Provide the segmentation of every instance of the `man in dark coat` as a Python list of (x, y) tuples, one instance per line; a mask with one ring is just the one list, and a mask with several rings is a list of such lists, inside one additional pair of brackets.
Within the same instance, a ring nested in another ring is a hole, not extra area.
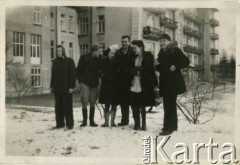
[(72, 129), (74, 125), (73, 116), (72, 97), (72, 93), (75, 87), (76, 77), (76, 70), (74, 62), (71, 58), (66, 57), (64, 47), (58, 44), (57, 49), (57, 58), (53, 60), (52, 68), (51, 85), (51, 91), (54, 92), (55, 100), (55, 107), (56, 123), (56, 127), (53, 127), (53, 129), (56, 129), (65, 127), (64, 117), (66, 121), (66, 125), (67, 129)]
[(124, 126), (129, 124), (129, 107), (130, 101), (129, 103), (130, 96), (129, 98), (130, 90), (130, 85), (131, 81), (130, 76), (130, 55), (131, 57), (134, 53), (133, 50), (130, 45), (130, 37), (128, 36), (122, 36), (121, 40), (122, 44), (122, 46), (116, 53), (114, 60), (115, 65), (116, 69), (117, 85), (118, 96), (118, 100), (120, 104), (121, 108), (122, 117), (121, 122), (117, 125), (120, 126)]
[(80, 85), (82, 92), (81, 100), (82, 102), (82, 107), (83, 121), (81, 125), (79, 126), (83, 127), (87, 125), (87, 117), (88, 115), (87, 110), (87, 106), (89, 102), (90, 104), (90, 115), (89, 113), (90, 126), (95, 127), (99, 126), (94, 122), (95, 106), (99, 91), (99, 86), (101, 71), (101, 59), (100, 55), (102, 55), (102, 46), (99, 44), (94, 44), (91, 49), (91, 53), (84, 55), (81, 56), (77, 67), (77, 78), (80, 84)]
[(186, 86), (183, 77), (180, 70), (188, 66), (190, 62), (189, 60), (177, 46), (173, 43), (171, 43), (171, 39), (169, 35), (164, 33), (161, 37), (160, 41), (160, 45), (161, 49), (158, 55), (158, 59), (157, 59), (159, 63), (156, 67), (156, 70), (160, 72), (159, 83), (160, 81), (159, 91), (159, 95), (163, 97), (164, 115), (164, 123), (162, 131), (159, 135), (166, 135), (170, 134), (174, 131), (177, 131), (178, 126), (177, 125), (177, 110), (176, 103), (177, 95), (180, 94), (184, 93), (186, 90)]

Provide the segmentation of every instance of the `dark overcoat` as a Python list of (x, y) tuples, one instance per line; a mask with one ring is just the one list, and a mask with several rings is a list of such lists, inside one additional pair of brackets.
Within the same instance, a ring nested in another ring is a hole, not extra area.
[(135, 60), (137, 56), (135, 55), (132, 57), (130, 61), (131, 65), (131, 72), (130, 70), (131, 76), (131, 83), (138, 70), (140, 73), (140, 80), (142, 92), (142, 97), (141, 101), (142, 105), (147, 106), (153, 106), (155, 103), (155, 99), (154, 86), (155, 88), (158, 84), (157, 78), (155, 73), (154, 64), (154, 58), (151, 52), (145, 52), (144, 50), (143, 55), (142, 62), (140, 67), (135, 67)]
[(128, 50), (126, 54), (123, 53), (123, 48), (120, 48), (116, 53), (114, 59), (114, 64), (116, 67), (116, 76), (117, 78), (116, 83), (118, 96), (118, 100), (120, 103), (121, 104), (129, 104), (130, 102), (130, 86), (131, 82), (130, 77), (131, 79), (130, 68), (130, 61), (131, 55), (132, 57), (134, 53), (132, 47), (129, 46)]
[[(167, 95), (171, 95), (176, 94), (176, 95), (184, 93), (186, 91), (186, 87), (181, 71), (181, 69), (188, 67), (188, 66), (190, 62), (188, 58), (184, 54), (175, 44), (170, 44), (164, 49), (166, 50), (161, 49), (158, 55), (158, 59), (157, 59), (159, 63), (156, 67), (156, 70), (160, 72), (159, 81), (159, 94), (160, 96)], [(176, 68), (176, 70), (172, 72), (170, 69), (171, 65), (174, 65)]]
[(76, 76), (76, 68), (73, 59), (72, 59), (65, 56), (63, 57), (54, 59), (52, 65), (52, 69), (51, 82), (50, 87), (54, 89), (54, 93), (68, 93), (70, 88), (75, 88)]
[(106, 57), (104, 57), (102, 61), (102, 81), (100, 93), (99, 100), (100, 103), (105, 104), (118, 104), (118, 103), (117, 94), (118, 96), (117, 89), (117, 85), (116, 87), (117, 81), (116, 72), (116, 68), (113, 62), (113, 61)]

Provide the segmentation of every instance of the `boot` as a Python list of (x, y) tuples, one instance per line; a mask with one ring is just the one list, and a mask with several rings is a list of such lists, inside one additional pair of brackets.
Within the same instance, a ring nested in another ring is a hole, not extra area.
[(94, 120), (95, 108), (91, 108), (90, 106), (90, 113), (89, 118), (90, 122), (90, 126), (95, 127), (99, 126), (94, 122)]
[(82, 109), (83, 121), (81, 125), (79, 126), (82, 127), (83, 127), (87, 125), (87, 118), (88, 114), (87, 113), (87, 109)]
[(108, 127), (109, 125), (109, 112), (105, 112), (104, 115), (105, 123), (102, 125), (100, 126), (104, 127)]
[(140, 114), (138, 106), (137, 108), (134, 108), (133, 111), (133, 116), (135, 125), (134, 126), (134, 130), (139, 130), (140, 128)]
[(116, 112), (117, 111), (111, 111), (111, 126), (113, 127), (117, 127), (117, 126), (114, 121), (115, 120)]

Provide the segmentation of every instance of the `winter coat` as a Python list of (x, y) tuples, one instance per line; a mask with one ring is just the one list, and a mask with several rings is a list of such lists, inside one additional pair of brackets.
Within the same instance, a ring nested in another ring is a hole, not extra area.
[(116, 67), (116, 78), (117, 76), (116, 83), (118, 96), (118, 100), (120, 103), (121, 104), (129, 104), (130, 102), (130, 96), (129, 98), (131, 80), (130, 67), (130, 57), (134, 55), (133, 49), (129, 46), (128, 50), (126, 54), (123, 53), (123, 48), (120, 48), (116, 53), (114, 59), (114, 64)]
[(113, 62), (109, 58), (105, 57), (102, 62), (103, 62), (102, 69), (102, 82), (100, 91), (99, 102), (103, 104), (118, 104), (117, 96), (118, 94), (116, 90), (117, 89), (116, 82), (116, 68)]
[(75, 88), (76, 76), (76, 70), (74, 61), (70, 58), (64, 56), (62, 59), (62, 57), (54, 59), (52, 64), (52, 68), (51, 83), (50, 87), (54, 89), (54, 93), (68, 93), (69, 89), (72, 88), (72, 89)]
[[(161, 96), (171, 94), (169, 95), (176, 94), (181, 94), (185, 92), (186, 90), (186, 86), (183, 77), (181, 73), (181, 69), (185, 68), (189, 65), (190, 61), (176, 45), (172, 43), (171, 43), (164, 49), (166, 50), (161, 49), (158, 55), (158, 59), (157, 59), (159, 63), (156, 67), (156, 70), (160, 72), (159, 81), (159, 95)], [(170, 66), (173, 65), (177, 68), (174, 72), (170, 71)]]
[(133, 81), (134, 77), (137, 73), (138, 70), (140, 73), (140, 81), (142, 92), (142, 99), (141, 103), (145, 106), (153, 106), (155, 103), (155, 99), (154, 86), (155, 88), (158, 84), (157, 78), (155, 73), (154, 64), (154, 58), (151, 52), (145, 52), (144, 50), (143, 55), (141, 65), (140, 67), (135, 67), (135, 60), (137, 56), (136, 55), (132, 56), (130, 64), (131, 68), (130, 72), (131, 74), (131, 82)]
[(87, 55), (82, 55), (79, 60), (77, 68), (77, 78), (79, 82), (79, 83), (83, 83), (86, 85), (90, 87), (97, 87), (99, 84), (99, 80), (101, 73), (101, 58), (99, 57), (92, 57), (92, 55), (90, 54), (85, 54)]

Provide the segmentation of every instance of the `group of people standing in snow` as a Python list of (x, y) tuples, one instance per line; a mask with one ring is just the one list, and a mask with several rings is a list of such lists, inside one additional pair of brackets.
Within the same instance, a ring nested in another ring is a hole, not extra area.
[[(74, 125), (72, 101), (72, 92), (74, 91), (76, 78), (80, 84), (83, 121), (79, 127), (83, 127), (87, 125), (88, 117), (88, 104), (90, 104), (89, 117), (90, 126), (95, 127), (99, 126), (94, 122), (95, 106), (97, 100), (104, 105), (104, 117), (105, 121), (102, 127), (109, 127), (109, 117), (111, 116), (110, 126), (116, 127), (115, 120), (117, 106), (120, 105), (122, 117), (121, 121), (117, 126), (125, 126), (129, 124), (129, 110), (131, 106), (134, 122), (134, 130), (146, 130), (146, 111), (145, 107), (150, 106), (154, 106), (155, 100), (155, 90), (159, 87), (159, 96), (163, 97), (164, 117), (164, 121), (162, 131), (159, 135), (168, 135), (177, 130), (177, 112), (176, 103), (177, 95), (186, 91), (185, 83), (182, 75), (181, 70), (189, 65), (189, 60), (171, 39), (169, 35), (163, 34), (160, 38), (160, 49), (156, 64), (154, 61), (154, 56), (151, 52), (145, 51), (143, 40), (137, 40), (131, 41), (129, 36), (122, 36), (121, 41), (122, 46), (119, 50), (118, 45), (109, 46), (103, 53), (101, 44), (93, 45), (89, 54), (83, 55), (80, 58), (76, 69), (73, 60), (65, 56), (65, 49), (62, 45), (57, 46), (57, 57), (53, 62), (52, 69), (51, 88), (55, 98), (55, 105), (56, 125), (55, 129), (66, 127), (68, 129), (72, 129)], [(159, 80), (157, 80), (156, 71), (160, 73)]]

